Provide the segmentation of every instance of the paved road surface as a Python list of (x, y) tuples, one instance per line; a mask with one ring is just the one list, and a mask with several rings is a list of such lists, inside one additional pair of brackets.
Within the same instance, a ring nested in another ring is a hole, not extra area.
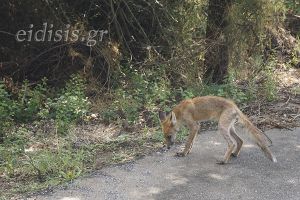
[(161, 154), (157, 153), (139, 160), (135, 162), (119, 166), (110, 167), (102, 170), (93, 175), (77, 180), (66, 189), (57, 190), (52, 193), (35, 197), (34, 199), (43, 200), (123, 200), (131, 199), (134, 200), (162, 200), (166, 199), (175, 200), (273, 200), (300, 200), (300, 128), (293, 131), (279, 130), (268, 131), (267, 134), (272, 138), (274, 146), (271, 149), (278, 159), (278, 163), (273, 163), (266, 159), (261, 151), (249, 139), (246, 134), (241, 134), (245, 142), (240, 155), (237, 159), (232, 160), (230, 164), (226, 165), (217, 165), (216, 160), (222, 157), (226, 147), (222, 138), (214, 131), (202, 133), (197, 139), (192, 152), (188, 157), (178, 158), (173, 156), (176, 148), (166, 153)]

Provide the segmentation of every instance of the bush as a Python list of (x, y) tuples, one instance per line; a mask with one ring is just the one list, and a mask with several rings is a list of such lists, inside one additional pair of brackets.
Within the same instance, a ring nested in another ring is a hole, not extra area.
[(30, 87), (29, 83), (26, 79), (22, 85), (21, 90), (19, 91), (17, 100), (14, 101), (14, 119), (18, 122), (29, 122), (34, 120), (38, 118), (38, 113), (43, 107), (45, 103), (47, 94), (48, 93), (47, 89), (47, 85), (46, 83), (47, 79), (43, 78), (41, 83), (38, 84), (34, 87)]
[(24, 169), (25, 173), (32, 174), (33, 171), (40, 181), (49, 178), (58, 177), (64, 181), (69, 181), (74, 179), (80, 175), (84, 170), (84, 163), (86, 160), (87, 156), (85, 151), (79, 150), (75, 151), (71, 149), (59, 149), (58, 151), (54, 151), (44, 150), (36, 154), (27, 154), (28, 160), (24, 164), (28, 167)]
[(269, 101), (273, 101), (277, 99), (277, 95), (278, 93), (276, 79), (274, 76), (274, 72), (277, 61), (273, 59), (270, 59), (266, 64), (264, 71), (263, 70), (265, 78), (262, 86), (263, 96)]
[(53, 119), (56, 123), (58, 132), (62, 133), (66, 132), (70, 125), (77, 122), (85, 116), (88, 112), (90, 103), (85, 95), (85, 85), (83, 79), (78, 76), (73, 76), (66, 84), (65, 88), (61, 90), (58, 96), (50, 94), (51, 89), (46, 84), (47, 79), (43, 79), (42, 82), (33, 87), (29, 83), (28, 81), (24, 81), (16, 98), (12, 98), (6, 90), (4, 84), (0, 82), (0, 142), (3, 143), (4, 134), (5, 130), (13, 123), (28, 123), (41, 120), (49, 120)]
[(0, 142), (1, 144), (4, 140), (6, 128), (7, 129), (10, 125), (12, 123), (12, 119), (14, 115), (13, 109), (14, 105), (9, 96), (9, 95), (5, 89), (4, 83), (0, 82)]
[(165, 77), (165, 68), (161, 67), (156, 70), (144, 70), (140, 71), (131, 69), (124, 69), (124, 75), (121, 80), (119, 80), (120, 85), (116, 86), (116, 89), (114, 89), (113, 96), (114, 99), (110, 106), (102, 112), (103, 118), (110, 122), (115, 121), (119, 119), (126, 119), (131, 125), (137, 122), (142, 112), (149, 112), (151, 113), (148, 120), (156, 124), (156, 112), (159, 107), (165, 107), (169, 105), (170, 101), (170, 95), (171, 93), (169, 80)]
[[(66, 87), (62, 91), (59, 97), (53, 99), (48, 99), (47, 106), (48, 110), (42, 112), (49, 113), (50, 117), (53, 117), (56, 123), (56, 128), (59, 133), (65, 133), (72, 123), (78, 122), (78, 120), (83, 118), (88, 112), (90, 103), (84, 93), (85, 89), (85, 85), (83, 80), (78, 76), (73, 76), (68, 83), (67, 81)], [(52, 113), (49, 112), (52, 111)]]

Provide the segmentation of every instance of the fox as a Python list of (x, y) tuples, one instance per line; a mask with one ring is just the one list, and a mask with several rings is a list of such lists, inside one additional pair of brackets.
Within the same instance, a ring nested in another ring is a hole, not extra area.
[(168, 150), (174, 143), (176, 138), (176, 134), (182, 126), (186, 126), (189, 130), (189, 134), (183, 150), (177, 152), (176, 156), (185, 156), (190, 153), (196, 136), (200, 127), (199, 122), (212, 120), (218, 122), (218, 130), (227, 143), (227, 149), (222, 160), (218, 160), (216, 164), (227, 164), (232, 157), (237, 157), (240, 153), (241, 148), (243, 144), (243, 140), (237, 135), (235, 128), (236, 123), (242, 124), (254, 138), (256, 143), (260, 148), (266, 157), (276, 164), (277, 160), (270, 150), (263, 132), (259, 130), (256, 126), (252, 124), (248, 117), (244, 114), (242, 112), (234, 102), (226, 98), (214, 96), (200, 96), (191, 99), (187, 99), (182, 101), (172, 109), (172, 111), (168, 114), (162, 111), (159, 111), (159, 117), (164, 137), (164, 143)]

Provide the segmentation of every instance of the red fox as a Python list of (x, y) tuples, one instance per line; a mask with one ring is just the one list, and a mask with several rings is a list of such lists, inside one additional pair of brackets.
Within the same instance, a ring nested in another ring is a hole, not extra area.
[(230, 160), (231, 156), (235, 157), (239, 155), (243, 142), (243, 141), (237, 134), (234, 127), (235, 121), (241, 123), (245, 126), (255, 139), (257, 144), (264, 153), (267, 158), (274, 162), (277, 162), (276, 157), (272, 154), (265, 141), (264, 136), (260, 130), (249, 121), (248, 117), (243, 114), (236, 105), (235, 103), (225, 98), (213, 96), (205, 96), (201, 97), (197, 97), (192, 99), (184, 100), (174, 107), (170, 114), (167, 115), (165, 112), (160, 112), (159, 115), (166, 144), (168, 149), (174, 143), (177, 133), (182, 125), (186, 125), (190, 131), (184, 150), (177, 153), (178, 156), (185, 156), (190, 152), (196, 135), (199, 129), (199, 126), (197, 122), (201, 121), (212, 120), (218, 121), (218, 129), (228, 144), (227, 150), (224, 156), (223, 160), (219, 161), (218, 164), (226, 164)]

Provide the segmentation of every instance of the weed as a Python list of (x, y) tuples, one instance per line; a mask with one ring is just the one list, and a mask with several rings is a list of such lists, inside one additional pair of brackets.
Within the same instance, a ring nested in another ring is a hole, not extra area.
[(180, 142), (186, 141), (185, 140), (189, 133), (189, 130), (185, 127), (183, 127), (177, 134), (177, 140)]
[(59, 178), (63, 181), (67, 181), (72, 180), (80, 175), (84, 170), (84, 162), (86, 158), (85, 152), (83, 150), (75, 151), (71, 149), (67, 148), (68, 149), (60, 149), (57, 151), (53, 151), (45, 150), (40, 152), (36, 154), (25, 154), (28, 158), (26, 162), (26, 166), (25, 171), (30, 174), (34, 172), (39, 181), (55, 177)]
[(112, 163), (119, 163), (126, 159), (127, 158), (123, 155), (119, 153), (113, 152), (113, 155), (111, 159)]
[(139, 119), (140, 115), (140, 111), (146, 111), (150, 112), (149, 120), (153, 121), (153, 123), (157, 124), (157, 120), (156, 113), (158, 107), (165, 107), (170, 101), (171, 91), (169, 88), (169, 84), (168, 79), (164, 78), (164, 68), (162, 67), (156, 71), (152, 70), (147, 70), (140, 72), (136, 70), (128, 69), (124, 68), (124, 74), (130, 74), (119, 81), (122, 85), (118, 86), (114, 91), (113, 95), (114, 99), (110, 106), (102, 112), (102, 117), (109, 122), (116, 121), (119, 119), (125, 119), (131, 124), (137, 123)]
[(43, 79), (41, 83), (37, 84), (35, 87), (31, 87), (28, 81), (25, 80), (18, 95), (17, 99), (11, 98), (5, 89), (3, 83), (0, 83), (0, 138), (3, 138), (4, 134), (2, 129), (9, 127), (9, 123), (15, 122), (20, 123), (27, 123), (42, 119), (54, 119), (57, 126), (58, 132), (63, 133), (67, 131), (71, 124), (76, 122), (85, 116), (89, 108), (89, 102), (84, 93), (85, 89), (85, 85), (83, 79), (78, 76), (72, 76), (70, 80), (67, 83), (64, 89), (60, 92), (58, 97), (50, 98), (48, 92), (49, 88), (46, 83), (47, 79)]
[[(68, 133), (70, 125), (77, 122), (85, 116), (89, 108), (89, 103), (84, 93), (85, 87), (84, 81), (78, 76), (73, 76), (63, 89), (56, 95), (50, 95), (50, 88), (47, 86), (45, 78), (40, 84), (33, 86), (25, 80), (16, 98), (10, 95), (6, 90), (4, 84), (0, 82), (0, 174), (3, 174), (5, 179), (9, 179), (17, 183), (23, 179), (21, 178), (30, 179), (30, 184), (15, 191), (11, 190), (11, 192), (23, 192), (34, 189), (47, 187), (47, 184), (55, 184), (66, 181), (72, 180), (82, 174), (94, 159), (93, 152), (89, 151), (83, 147), (82, 149), (76, 149), (70, 146), (70, 142), (64, 142), (69, 136), (57, 136), (57, 145), (53, 148), (45, 148), (24, 151), (30, 146), (40, 140), (25, 127), (32, 127), (39, 123), (39, 119), (46, 120), (54, 120), (58, 133)], [(18, 125), (13, 127), (14, 123)]]
[(78, 76), (73, 76), (69, 82), (67, 82), (66, 87), (62, 91), (59, 97), (55, 98), (54, 100), (48, 99), (47, 105), (46, 105), (45, 109), (41, 110), (40, 115), (42, 116), (49, 113), (49, 109), (53, 110), (52, 114), (54, 119), (55, 119), (57, 131), (60, 133), (64, 133), (68, 132), (68, 129), (72, 123), (76, 122), (84, 117), (87, 113), (89, 109), (89, 102), (84, 93), (85, 87), (83, 80)]
[(160, 131), (156, 131), (153, 135), (152, 137), (154, 141), (161, 142), (163, 142), (164, 141), (164, 137), (162, 132)]
[(268, 62), (267, 61), (265, 72), (264, 70), (265, 79), (263, 83), (263, 89), (264, 95), (268, 101), (273, 101), (277, 99), (277, 95), (278, 93), (276, 80), (273, 74), (273, 70), (277, 62), (276, 60), (272, 59)]
[(227, 76), (226, 75), (225, 83), (220, 85), (213, 85), (215, 84), (209, 85), (202, 85), (201, 87), (202, 89), (201, 94), (202, 96), (209, 95), (218, 96), (227, 98), (232, 99), (236, 102), (238, 103), (242, 103), (247, 101), (251, 98), (247, 94), (240, 89), (236, 83), (233, 73), (229, 72)]
[(9, 128), (12, 122), (12, 117), (14, 116), (13, 109), (12, 111), (13, 104), (9, 97), (9, 95), (5, 89), (4, 83), (0, 82), (0, 144), (3, 143), (5, 136), (6, 129)]
[(14, 108), (15, 110), (14, 115), (14, 119), (18, 122), (29, 122), (34, 120), (37, 119), (37, 114), (42, 107), (46, 99), (47, 93), (47, 88), (46, 79), (43, 79), (42, 82), (35, 87), (33, 88), (30, 87), (29, 82), (25, 80), (18, 94), (18, 99), (13, 103), (15, 103)]

